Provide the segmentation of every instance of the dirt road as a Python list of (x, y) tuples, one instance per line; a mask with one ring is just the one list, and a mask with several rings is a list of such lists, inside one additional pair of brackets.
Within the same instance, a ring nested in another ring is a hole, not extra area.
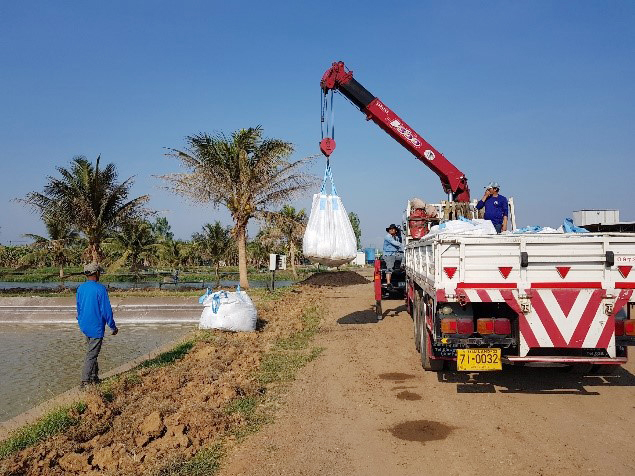
[(330, 309), (316, 343), (326, 348), (323, 354), (304, 369), (290, 390), (286, 404), (276, 417), (276, 421), (242, 443), (223, 464), (222, 475), (356, 475), (475, 474), (573, 474), (635, 475), (635, 461), (631, 448), (635, 430), (635, 366), (632, 362), (614, 376), (576, 376), (553, 369), (524, 368), (495, 373), (468, 374), (423, 372), (413, 344), (412, 323), (401, 301), (385, 301), (384, 312), (390, 310), (386, 318), (377, 324), (371, 309), (373, 301), (371, 284), (333, 289), (328, 305)]

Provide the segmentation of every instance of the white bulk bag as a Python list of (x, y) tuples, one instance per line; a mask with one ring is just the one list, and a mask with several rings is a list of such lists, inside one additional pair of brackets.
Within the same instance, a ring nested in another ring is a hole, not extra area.
[[(351, 262), (356, 257), (357, 249), (355, 235), (346, 211), (336, 191), (329, 164), (327, 164), (321, 192), (313, 196), (313, 201), (310, 215), (303, 239), (303, 255), (313, 262), (333, 267)], [(324, 190), (327, 178), (331, 180), (332, 194), (326, 194)]]
[(467, 235), (493, 235), (497, 234), (496, 230), (490, 220), (478, 219), (467, 220), (463, 218), (458, 220), (450, 220), (431, 227), (429, 234), (438, 234), (449, 233)]
[(208, 295), (202, 301), (204, 308), (199, 323), (199, 329), (217, 329), (236, 332), (252, 332), (256, 330), (257, 314), (255, 306), (246, 292), (238, 290), (235, 292), (219, 291)]

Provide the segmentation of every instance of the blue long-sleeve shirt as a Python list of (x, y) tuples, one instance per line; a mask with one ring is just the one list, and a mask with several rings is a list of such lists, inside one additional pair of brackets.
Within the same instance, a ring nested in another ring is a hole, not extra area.
[(508, 201), (506, 197), (500, 194), (497, 196), (489, 196), (485, 202), (479, 200), (476, 206), (477, 209), (485, 208), (484, 220), (491, 220), (495, 224), (502, 224), (504, 217), (508, 217)]
[(384, 239), (383, 247), (383, 251), (384, 255), (394, 255), (403, 252), (403, 244), (395, 238), (389, 233), (387, 233)]
[(103, 284), (89, 280), (79, 286), (76, 294), (77, 312), (77, 318), (80, 329), (88, 338), (103, 338), (106, 323), (113, 331), (116, 327), (107, 290)]

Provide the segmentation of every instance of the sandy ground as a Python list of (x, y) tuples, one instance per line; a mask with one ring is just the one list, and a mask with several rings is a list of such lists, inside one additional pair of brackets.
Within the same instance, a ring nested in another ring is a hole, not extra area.
[(371, 284), (336, 288), (329, 292), (329, 313), (316, 340), (326, 351), (304, 369), (289, 391), (286, 405), (276, 417), (276, 421), (248, 439), (232, 452), (224, 463), (220, 475), (343, 475), (488, 474), (589, 474), (620, 475), (635, 474), (635, 464), (630, 449), (635, 430), (635, 365), (632, 361), (614, 376), (579, 376), (542, 368), (516, 368), (494, 373), (471, 374), (446, 372), (423, 372), (412, 339), (412, 322), (401, 301), (385, 301), (384, 312), (390, 314), (377, 324), (371, 309), (373, 298)]

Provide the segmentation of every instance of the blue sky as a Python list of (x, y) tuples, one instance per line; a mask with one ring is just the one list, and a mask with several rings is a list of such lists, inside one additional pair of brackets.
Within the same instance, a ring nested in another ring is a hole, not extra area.
[[(183, 148), (185, 136), (202, 131), (228, 133), (239, 128), (262, 125), (266, 135), (295, 143), (294, 159), (318, 153), (319, 134), (319, 78), (334, 60), (343, 60), (362, 84), (381, 99), (468, 176), (473, 198), (479, 198), (483, 185), (493, 179), (501, 183), (502, 193), (515, 199), (519, 225), (557, 225), (574, 210), (586, 208), (620, 208), (621, 220), (635, 220), (632, 180), (635, 135), (635, 1), (583, 1), (323, 2), (109, 1), (25, 1), (0, 4), (0, 243), (20, 241), (23, 233), (43, 233), (38, 217), (12, 199), (42, 188), (57, 166), (67, 166), (76, 154), (116, 163), (122, 179), (135, 175), (134, 195), (151, 194), (151, 206), (167, 217), (177, 237), (188, 238), (204, 223), (218, 220), (230, 224), (226, 211), (192, 205), (164, 191), (155, 176), (180, 170), (177, 162), (164, 156), (165, 147)], [(445, 198), (437, 177), (339, 95), (335, 107), (337, 148), (331, 160), (334, 176), (345, 207), (361, 216), (363, 245), (379, 245), (388, 223), (400, 221), (407, 198), (418, 196), (431, 202)], [(319, 157), (310, 170), (321, 177), (325, 162)], [(301, 208), (311, 207), (308, 195), (294, 204)]]

